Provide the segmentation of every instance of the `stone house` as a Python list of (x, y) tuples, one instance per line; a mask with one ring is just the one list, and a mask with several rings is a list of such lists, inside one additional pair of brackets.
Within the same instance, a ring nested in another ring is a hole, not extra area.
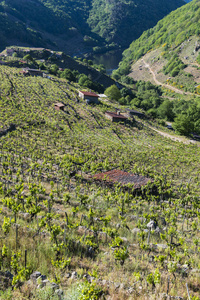
[(122, 114), (121, 115), (120, 111), (116, 111), (118, 112), (105, 112), (105, 116), (106, 118), (111, 120), (113, 122), (125, 122), (128, 118)]
[(84, 91), (79, 91), (79, 97), (83, 99), (84, 100), (89, 100), (90, 103), (94, 103), (98, 104), (99, 102), (98, 98), (100, 97), (96, 94), (96, 93)]
[(60, 110), (64, 111), (65, 105), (62, 103), (56, 103), (55, 102), (54, 107), (56, 110)]

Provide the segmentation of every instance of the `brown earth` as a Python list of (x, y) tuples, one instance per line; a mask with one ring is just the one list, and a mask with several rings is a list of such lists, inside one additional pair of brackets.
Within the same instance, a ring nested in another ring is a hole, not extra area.
[[(165, 83), (169, 77), (169, 75), (164, 75), (162, 71), (165, 64), (166, 66), (167, 60), (163, 56), (164, 49), (161, 46), (159, 49), (153, 50), (145, 55), (140, 59), (132, 65), (131, 72), (129, 76), (138, 81), (139, 80), (149, 81), (153, 84), (160, 85), (175, 92), (179, 94), (186, 95), (195, 95), (192, 93), (184, 91)], [(193, 75), (194, 80), (198, 85), (200, 82), (200, 72), (198, 69), (199, 66), (196, 61), (199, 51), (195, 53), (194, 51), (196, 42), (197, 42), (197, 37), (193, 37), (176, 47), (180, 49), (179, 56), (184, 63), (188, 65), (184, 70), (184, 71)], [(177, 50), (176, 48), (173, 50)]]

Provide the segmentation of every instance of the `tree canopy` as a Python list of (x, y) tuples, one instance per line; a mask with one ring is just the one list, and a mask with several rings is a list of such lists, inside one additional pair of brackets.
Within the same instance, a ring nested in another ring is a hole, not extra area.
[(119, 89), (116, 85), (112, 85), (106, 89), (104, 93), (112, 100), (116, 100), (116, 101), (120, 99), (121, 98), (121, 94)]

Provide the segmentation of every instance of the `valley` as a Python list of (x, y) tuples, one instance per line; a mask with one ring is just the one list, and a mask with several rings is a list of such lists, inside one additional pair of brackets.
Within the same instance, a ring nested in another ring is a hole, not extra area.
[[(143, 31), (155, 25), (157, 21), (161, 19), (171, 11), (186, 3), (181, 0), (162, 1), (162, 5), (159, 0), (145, 0), (143, 3), (131, 1), (126, 2), (125, 0), (116, 1), (114, 0), (108, 3), (104, 0), (103, 1), (95, 0), (86, 0), (82, 1), (78, 0), (63, 0), (58, 2), (54, 0), (38, 0), (26, 1), (8, 0), (6, 1), (0, 1), (0, 50), (2, 51), (6, 46), (15, 45), (19, 46), (40, 47), (50, 48), (57, 51), (63, 51), (67, 54), (72, 55), (81, 55), (81, 53), (103, 53), (110, 50), (128, 47), (130, 43), (141, 35)], [(141, 21), (145, 18), (145, 22)]]
[(0, 62), (0, 300), (189, 300), (200, 300), (200, 110), (200, 38), (199, 24), (200, 6), (197, 0), (184, 5), (183, 1), (141, 1), (53, 0), (38, 0), (26, 1), (9, 0), (0, 2), (0, 41), (1, 45)]
[[(52, 74), (48, 77), (24, 76), (20, 68), (7, 65), (0, 65), (1, 110), (0, 119), (1, 128), (0, 147), (0, 172), (1, 176), (0, 197), (2, 210), (0, 215), (1, 227), (1, 245), (2, 257), (0, 298), (31, 299), (83, 299), (87, 296), (99, 299), (146, 299), (155, 297), (163, 299), (169, 295), (174, 299), (177, 295), (187, 300), (187, 288), (183, 278), (187, 278), (187, 285), (190, 295), (198, 298), (199, 264), (198, 238), (199, 234), (198, 202), (199, 186), (199, 142), (194, 143), (182, 137), (169, 133), (162, 127), (156, 129), (151, 120), (142, 120), (136, 116), (129, 118), (126, 122), (114, 123), (105, 117), (105, 112), (120, 110), (122, 115), (126, 115), (126, 108), (113, 100), (101, 98), (99, 104), (88, 105), (85, 100), (79, 97), (80, 85)], [(107, 184), (103, 181), (95, 182), (95, 176), (111, 171), (115, 173), (123, 172), (124, 176), (136, 176), (137, 180), (141, 177), (150, 180), (146, 187), (136, 189), (136, 184)], [(64, 110), (54, 109), (57, 102), (64, 106)]]
[(109, 75), (111, 75), (113, 71), (117, 69), (118, 67), (118, 65), (122, 58), (122, 50), (115, 50), (107, 52), (104, 54), (99, 54), (93, 55), (91, 58), (89, 55), (89, 58), (95, 63), (93, 64), (98, 64), (98, 65), (102, 64), (104, 65), (106, 69), (106, 73)]

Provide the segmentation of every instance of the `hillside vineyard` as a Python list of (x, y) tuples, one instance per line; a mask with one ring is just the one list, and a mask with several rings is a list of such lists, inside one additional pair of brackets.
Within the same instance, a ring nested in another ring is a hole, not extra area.
[[(200, 293), (200, 148), (200, 72), (199, 1), (194, 0), (186, 4), (181, 1), (132, 1), (64, 0), (60, 1), (48, 0), (18, 1), (0, 1), (0, 42), (2, 49), (0, 55), (0, 300), (26, 300), (30, 299), (45, 300), (173, 300), (200, 300)], [(125, 47), (132, 43), (124, 53), (118, 69), (108, 76), (104, 65), (95, 63), (92, 59), (92, 54)]]
[[(0, 141), (1, 153), (1, 234), (2, 268), (1, 273), (2, 299), (10, 292), (17, 300), (20, 296), (42, 298), (46, 292), (51, 294), (57, 300), (60, 292), (65, 300), (69, 296), (84, 299), (85, 295), (91, 295), (97, 299), (113, 295), (122, 299), (145, 299), (150, 295), (159, 297), (165, 293), (172, 296), (179, 295), (184, 299), (187, 294), (186, 283), (191, 295), (198, 296), (199, 266), (199, 148), (197, 144), (185, 144), (164, 138), (138, 121), (133, 124), (113, 123), (104, 116), (105, 109), (113, 110), (111, 103), (102, 103), (96, 106), (89, 106), (81, 98), (77, 103), (79, 86), (57, 78), (25, 77), (14, 67), (0, 66), (1, 84), (1, 137)], [(95, 183), (92, 175), (105, 172), (112, 169), (121, 170), (151, 178), (147, 185), (134, 192), (134, 184), (108, 186), (103, 182)], [(56, 102), (64, 103), (64, 111), (54, 109)], [(8, 279), (8, 269), (11, 273)], [(16, 288), (11, 292), (11, 286)]]

